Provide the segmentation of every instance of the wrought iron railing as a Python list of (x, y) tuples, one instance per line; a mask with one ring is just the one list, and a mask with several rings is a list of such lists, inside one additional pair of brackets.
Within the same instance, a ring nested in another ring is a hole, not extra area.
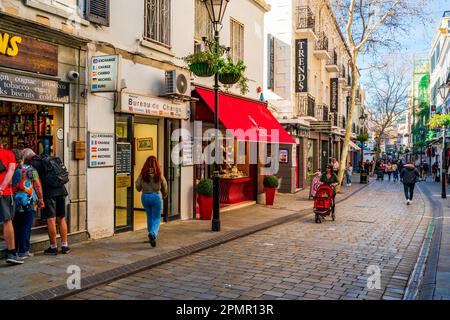
[(320, 31), (318, 35), (318, 39), (316, 42), (316, 44), (315, 49), (318, 50), (328, 51), (329, 42), (327, 37), (324, 31)]
[(315, 117), (316, 115), (316, 105), (314, 97), (308, 94), (308, 95), (303, 96), (299, 96), (298, 101), (298, 113), (300, 117)]
[(314, 33), (315, 29), (315, 17), (310, 7), (308, 6), (301, 6), (297, 7), (297, 29), (312, 29)]
[(329, 59), (327, 64), (330, 65), (336, 65), (337, 67), (338, 61), (338, 56), (336, 51), (335, 49), (330, 51), (330, 56), (331, 58)]
[(329, 109), (328, 105), (324, 104), (321, 104), (317, 106), (317, 110), (321, 110), (316, 113), (316, 118), (320, 121), (330, 121), (330, 116)]

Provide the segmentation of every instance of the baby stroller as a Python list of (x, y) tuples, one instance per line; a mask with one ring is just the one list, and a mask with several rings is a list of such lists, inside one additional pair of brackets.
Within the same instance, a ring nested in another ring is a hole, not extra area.
[(377, 170), (376, 168), (377, 180), (379, 180), (384, 181), (385, 171), (383, 168), (378, 168)]
[(336, 221), (335, 211), (334, 194), (334, 190), (330, 186), (322, 185), (317, 191), (314, 203), (315, 223), (322, 223), (325, 219), (326, 216), (331, 216), (333, 221)]

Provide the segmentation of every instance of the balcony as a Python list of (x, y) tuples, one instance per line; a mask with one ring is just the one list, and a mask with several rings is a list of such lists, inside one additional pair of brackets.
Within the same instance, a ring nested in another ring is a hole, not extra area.
[(336, 51), (335, 49), (330, 52), (330, 59), (328, 59), (326, 67), (326, 70), (331, 73), (332, 72), (339, 72), (338, 61), (338, 56)]
[(335, 112), (331, 113), (330, 112), (329, 118), (331, 122), (332, 126), (338, 128), (339, 126), (339, 117), (337, 113)]
[(298, 116), (300, 117), (315, 118), (316, 116), (316, 107), (315, 98), (308, 94), (304, 96), (298, 96)]
[(320, 60), (329, 60), (330, 56), (328, 52), (328, 48), (329, 44), (328, 39), (324, 31), (320, 31), (318, 35), (318, 39), (316, 42), (314, 53), (314, 56)]
[(316, 25), (315, 17), (310, 7), (308, 6), (299, 6), (296, 13), (297, 17), (297, 21), (296, 30), (297, 34), (310, 38), (317, 40), (317, 37), (315, 33), (315, 23)]
[(316, 119), (319, 121), (326, 121), (326, 122), (330, 121), (329, 107), (325, 104), (318, 104), (316, 110)]

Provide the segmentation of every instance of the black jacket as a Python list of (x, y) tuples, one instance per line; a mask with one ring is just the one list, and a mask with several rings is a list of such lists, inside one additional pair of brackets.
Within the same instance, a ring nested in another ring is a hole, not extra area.
[(410, 184), (417, 183), (420, 177), (420, 174), (418, 170), (412, 165), (405, 165), (402, 170), (401, 173), (401, 178), (403, 183), (406, 184)]

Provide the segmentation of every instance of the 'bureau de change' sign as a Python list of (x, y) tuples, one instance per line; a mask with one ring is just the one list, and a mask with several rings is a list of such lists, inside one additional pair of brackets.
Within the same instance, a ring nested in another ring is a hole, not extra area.
[(0, 72), (0, 97), (44, 102), (57, 103), (69, 103), (70, 84), (66, 82), (30, 77), (11, 73)]

